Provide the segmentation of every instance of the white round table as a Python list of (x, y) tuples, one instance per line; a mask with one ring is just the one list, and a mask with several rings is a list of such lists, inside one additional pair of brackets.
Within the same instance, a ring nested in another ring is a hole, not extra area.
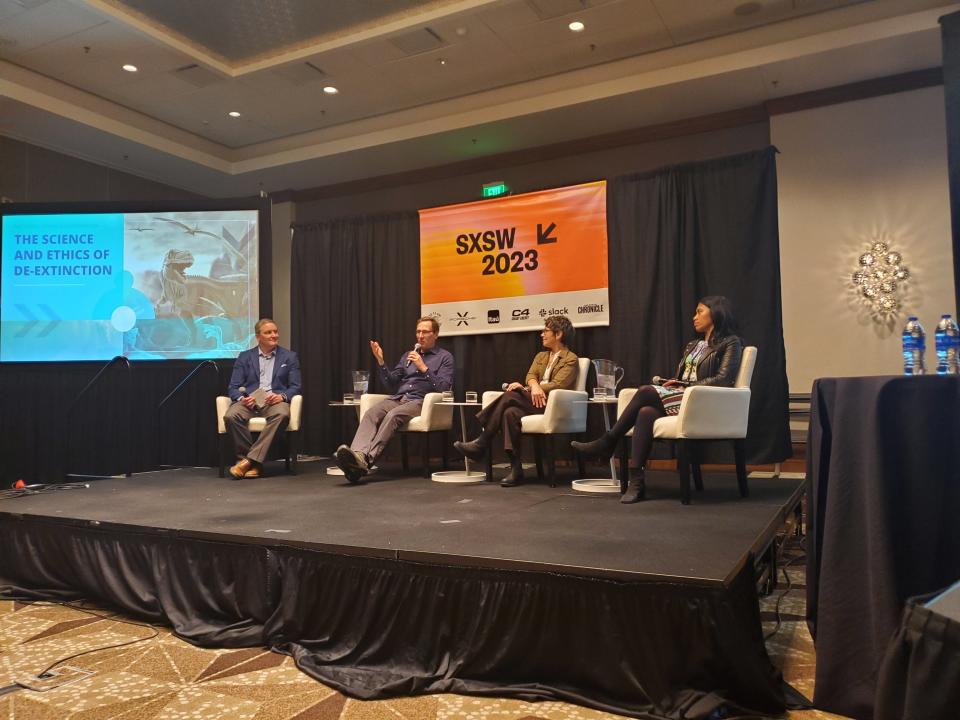
[[(471, 470), (469, 458), (464, 457), (464, 470), (437, 471), (432, 474), (432, 480), (435, 482), (451, 484), (478, 484), (486, 481), (486, 472)], [(481, 402), (445, 402), (442, 404), (456, 406), (460, 415), (461, 433), (461, 439), (465, 442), (467, 441), (466, 430), (466, 424), (464, 408), (469, 407), (481, 407)]]
[[(621, 486), (617, 474), (617, 469), (612, 455), (609, 462), (611, 476), (607, 478), (582, 478), (572, 481), (572, 489), (579, 492), (601, 494), (621, 494)], [(616, 406), (618, 401), (616, 397), (608, 397), (601, 399), (592, 399), (576, 402), (603, 406), (603, 415), (605, 430), (609, 432), (611, 425), (608, 410), (608, 406)]]

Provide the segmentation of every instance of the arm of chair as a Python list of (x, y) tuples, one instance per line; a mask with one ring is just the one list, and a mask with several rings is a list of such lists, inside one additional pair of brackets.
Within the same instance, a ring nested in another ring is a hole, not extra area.
[(422, 419), (423, 429), (427, 431), (442, 430), (449, 430), (452, 426), (453, 411), (454, 406), (450, 404), (444, 404), (442, 401), (442, 393), (437, 392), (427, 393), (424, 399), (420, 414)]
[(623, 413), (626, 408), (633, 399), (639, 388), (622, 388), (617, 397), (616, 417), (619, 418)]
[(358, 419), (361, 421), (365, 413), (375, 405), (389, 398), (389, 395), (385, 394), (363, 393), (360, 398)]
[(503, 394), (503, 391), (485, 391), (482, 396), (481, 400), (481, 404), (482, 408), (485, 408), (494, 402), (498, 398)]
[(746, 437), (751, 392), (749, 388), (733, 388), (709, 386), (691, 386), (684, 392), (677, 420), (677, 437), (687, 439), (737, 439)]
[(287, 427), (287, 431), (294, 432), (299, 431), (300, 427), (302, 407), (303, 398), (301, 394), (295, 394), (290, 400), (290, 419)]
[(218, 428), (218, 434), (224, 434), (227, 432), (225, 423), (224, 416), (229, 407), (232, 402), (228, 396), (216, 396), (216, 405)]
[(577, 433), (586, 431), (588, 394), (584, 391), (556, 389), (549, 393), (544, 414), (544, 425), (546, 433)]

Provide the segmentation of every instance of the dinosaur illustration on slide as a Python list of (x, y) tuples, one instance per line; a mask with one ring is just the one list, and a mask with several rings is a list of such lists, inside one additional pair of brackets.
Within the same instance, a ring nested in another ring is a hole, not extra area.
[(156, 307), (159, 317), (163, 303), (169, 303), (174, 315), (187, 319), (204, 316), (217, 315), (236, 317), (246, 312), (248, 278), (244, 277), (216, 279), (195, 275), (188, 275), (186, 271), (194, 264), (194, 257), (189, 250), (171, 249), (165, 254), (160, 275), (162, 293)]

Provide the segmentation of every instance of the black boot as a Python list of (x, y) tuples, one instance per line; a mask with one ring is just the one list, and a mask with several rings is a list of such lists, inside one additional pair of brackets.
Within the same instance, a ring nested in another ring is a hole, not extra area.
[(463, 455), (472, 460), (476, 461), (480, 461), (486, 456), (487, 448), (487, 442), (484, 435), (480, 435), (475, 440), (467, 442), (457, 441), (453, 444), (454, 448)]
[(524, 480), (524, 476), (522, 464), (522, 460), (519, 454), (508, 450), (507, 452), (511, 465), (511, 472), (501, 480), (500, 485), (503, 487), (513, 487), (521, 484)]
[(628, 468), (627, 471), (629, 479), (626, 489), (621, 497), (620, 502), (624, 504), (630, 504), (643, 501), (645, 493), (645, 474), (643, 468)]
[(576, 451), (592, 457), (596, 457), (602, 460), (608, 460), (616, 449), (617, 439), (607, 431), (601, 436), (593, 441), (587, 442), (572, 441), (571, 445)]

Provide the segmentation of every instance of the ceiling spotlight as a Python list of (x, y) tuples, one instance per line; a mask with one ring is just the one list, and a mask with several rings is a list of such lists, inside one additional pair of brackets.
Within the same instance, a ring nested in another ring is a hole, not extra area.
[(323, 88), (323, 92), (327, 94), (332, 95), (337, 94), (339, 91), (336, 87), (332, 86), (326, 86)]
[(230, 111), (228, 114), (230, 117), (237, 118), (241, 117), (241, 113), (237, 111)]
[(444, 58), (440, 58), (439, 57), (438, 62), (441, 66), (445, 66), (447, 63), (446, 59)]
[(138, 67), (132, 64), (124, 64), (122, 67), (123, 70), (127, 72), (133, 73), (138, 72)]
[(568, 24), (568, 28), (573, 32), (580, 32), (584, 30), (585, 26), (583, 22), (579, 21), (574, 21)]

